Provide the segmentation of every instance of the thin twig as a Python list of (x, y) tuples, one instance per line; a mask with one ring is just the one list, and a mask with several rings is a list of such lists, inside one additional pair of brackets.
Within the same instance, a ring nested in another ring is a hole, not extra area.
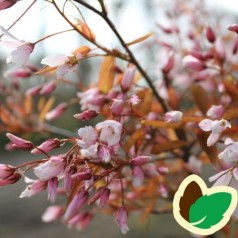
[(87, 3), (81, 0), (72, 0), (84, 6), (98, 15), (101, 16), (111, 29), (114, 33), (120, 42), (123, 47), (126, 51), (130, 57), (130, 62), (134, 64), (145, 79), (152, 91), (155, 96), (160, 103), (164, 111), (164, 112), (168, 111), (167, 106), (164, 101), (160, 96), (157, 91), (151, 79), (150, 78), (141, 66), (137, 60), (134, 55), (131, 51), (128, 46), (123, 39), (117, 30), (115, 26), (111, 20), (108, 17), (105, 10), (101, 11), (99, 11)]

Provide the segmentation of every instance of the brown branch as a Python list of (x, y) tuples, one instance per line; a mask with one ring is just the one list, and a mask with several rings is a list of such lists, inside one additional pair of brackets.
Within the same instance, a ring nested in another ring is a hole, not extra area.
[(155, 96), (160, 103), (164, 111), (164, 112), (168, 111), (167, 106), (164, 101), (160, 96), (157, 91), (151, 79), (150, 78), (141, 66), (137, 60), (134, 55), (129, 48), (119, 33), (116, 28), (112, 21), (108, 18), (106, 11), (103, 8), (101, 13), (101, 11), (99, 11), (87, 3), (82, 0), (72, 0), (82, 5), (95, 13), (104, 19), (104, 20), (108, 25), (114, 33), (123, 47), (126, 51), (130, 57), (130, 62), (134, 64), (142, 75), (148, 84), (152, 91)]

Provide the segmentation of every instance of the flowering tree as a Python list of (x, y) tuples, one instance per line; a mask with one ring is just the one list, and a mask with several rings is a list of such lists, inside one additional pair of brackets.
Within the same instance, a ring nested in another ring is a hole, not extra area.
[[(143, 221), (151, 214), (160, 214), (172, 212), (171, 204), (175, 192), (183, 179), (191, 173), (202, 174), (202, 165), (210, 163), (216, 168), (217, 174), (210, 177), (211, 182), (215, 181), (213, 186), (224, 185), (238, 189), (238, 173), (237, 164), (238, 144), (237, 140), (238, 94), (236, 77), (238, 40), (238, 24), (230, 25), (223, 31), (216, 25), (210, 25), (208, 15), (202, 7), (202, 1), (174, 1), (174, 6), (167, 13), (168, 26), (158, 22), (157, 27), (158, 35), (149, 33), (130, 42), (125, 42), (110, 18), (107, 7), (103, 0), (95, 0), (98, 6), (90, 5), (87, 1), (79, 0), (65, 1), (63, 6), (56, 0), (45, 1), (47, 5), (56, 9), (69, 25), (69, 29), (62, 32), (53, 33), (33, 42), (23, 41), (11, 34), (11, 30), (38, 0), (34, 0), (14, 23), (7, 30), (0, 25), (1, 35), (0, 45), (14, 48), (5, 61), (12, 66), (3, 76), (12, 80), (10, 84), (1, 83), (0, 87), (2, 98), (0, 109), (0, 131), (5, 132), (10, 141), (5, 148), (9, 150), (22, 149), (44, 157), (16, 166), (0, 164), (0, 187), (15, 183), (23, 178), (28, 185), (21, 194), (21, 198), (33, 196), (42, 191), (47, 190), (49, 200), (54, 204), (59, 196), (65, 196), (65, 204), (48, 206), (42, 217), (43, 221), (48, 222), (60, 219), (70, 227), (86, 228), (95, 215), (99, 212), (115, 215), (115, 220), (124, 235), (128, 230), (128, 215), (134, 211), (141, 211)], [(29, 64), (28, 59), (41, 42), (57, 34), (62, 34), (69, 31), (74, 31), (87, 40), (89, 44), (80, 46), (67, 55), (47, 56), (41, 60), (42, 69)], [(110, 49), (101, 44), (85, 20), (80, 8), (85, 8), (103, 19), (120, 42), (120, 49)], [(76, 83), (69, 76), (77, 75), (78, 67), (84, 59), (100, 57), (101, 64), (97, 79), (92, 86), (87, 87), (78, 78)], [(70, 106), (80, 103), (79, 113), (72, 115), (72, 120), (82, 121), (88, 125), (79, 128), (77, 136), (68, 135), (64, 129), (54, 127), (53, 121), (60, 118)], [(138, 43), (158, 52), (159, 58), (155, 60), (160, 72), (151, 72), (151, 68), (144, 70), (131, 48)], [(78, 93), (69, 100), (54, 106), (54, 98), (50, 96), (60, 83), (77, 86)], [(26, 90), (21, 90), (22, 79), (27, 79), (33, 76), (44, 78), (44, 82)], [(49, 138), (38, 145), (25, 138), (32, 133), (43, 135), (47, 134)], [(6, 11), (11, 7), (17, 7), (17, 0), (0, 0), (0, 10)], [(79, 19), (66, 14), (64, 10), (66, 4), (72, 4), (78, 11)], [(178, 25), (184, 15), (189, 20), (184, 28)], [(230, 221), (222, 231), (231, 234)], [(34, 171), (34, 178), (28, 178), (30, 169)], [(63, 153), (57, 153), (57, 147), (65, 148)], [(51, 138), (51, 133), (59, 134), (59, 138)], [(238, 208), (233, 215), (234, 220), (238, 215)], [(150, 74), (156, 75), (152, 80)]]

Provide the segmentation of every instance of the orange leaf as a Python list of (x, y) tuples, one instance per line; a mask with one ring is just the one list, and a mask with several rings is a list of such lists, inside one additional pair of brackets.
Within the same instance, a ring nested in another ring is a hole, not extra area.
[(26, 113), (31, 114), (33, 110), (33, 103), (32, 96), (26, 96), (25, 100), (24, 101), (24, 106)]
[(238, 89), (235, 84), (234, 84), (231, 82), (227, 80), (224, 80), (223, 83), (225, 87), (226, 91), (231, 97), (233, 100), (238, 100)]
[(87, 46), (84, 46), (80, 47), (74, 50), (72, 53), (76, 55), (79, 54), (83, 56), (85, 56), (92, 50)]
[(210, 108), (211, 104), (211, 102), (207, 92), (199, 85), (194, 84), (192, 88), (192, 92), (194, 99), (195, 102), (198, 107), (203, 114), (206, 115), (207, 110)]
[(92, 31), (87, 24), (78, 19), (77, 20), (76, 18), (77, 22), (76, 26), (81, 33), (88, 39), (92, 41), (95, 41), (96, 40), (96, 36)]
[(132, 45), (143, 41), (150, 37), (152, 34), (153, 36), (153, 33), (149, 33), (132, 41), (128, 43), (127, 42), (127, 46), (131, 46)]
[(99, 90), (103, 93), (108, 93), (111, 89), (113, 85), (114, 81), (115, 73), (115, 61), (116, 61), (115, 57), (110, 56), (106, 56), (103, 61), (101, 65), (100, 72), (99, 71), (98, 86)]
[(57, 69), (57, 67), (51, 67), (45, 66), (47, 67), (44, 67), (35, 73), (36, 75), (41, 74), (48, 72), (49, 72), (53, 71)]
[(142, 120), (141, 123), (145, 125), (151, 126), (157, 128), (174, 128), (172, 129), (180, 128), (184, 125), (183, 124), (182, 122), (173, 123), (170, 123), (162, 121), (152, 120)]
[(212, 162), (210, 163), (216, 164), (217, 158), (217, 149), (216, 145), (215, 145), (208, 147), (207, 144), (207, 139), (210, 134), (210, 133), (205, 132), (201, 131), (200, 130), (197, 134), (197, 138), (200, 145), (202, 149), (207, 155), (209, 159)]
[(144, 139), (145, 134), (144, 130), (136, 130), (131, 136), (125, 145), (125, 150), (128, 151), (129, 151), (130, 148), (137, 142)]
[(147, 89), (143, 90), (137, 93), (138, 97), (141, 99), (141, 103), (139, 104), (137, 108), (138, 108), (142, 116), (143, 115), (147, 115), (151, 110), (152, 105), (153, 101), (153, 94), (151, 90), (150, 89)]
[(42, 122), (45, 118), (45, 114), (46, 116), (47, 112), (49, 112), (52, 107), (53, 104), (55, 100), (54, 97), (50, 97), (46, 102), (44, 106), (42, 107), (39, 117), (39, 118)]
[(229, 120), (235, 119), (238, 118), (238, 108), (231, 108), (227, 109), (223, 116), (224, 119)]
[(164, 143), (160, 143), (153, 146), (152, 151), (153, 154), (157, 154), (162, 152), (169, 151), (183, 147), (189, 144), (191, 142), (187, 141), (175, 140), (176, 141), (171, 141)]

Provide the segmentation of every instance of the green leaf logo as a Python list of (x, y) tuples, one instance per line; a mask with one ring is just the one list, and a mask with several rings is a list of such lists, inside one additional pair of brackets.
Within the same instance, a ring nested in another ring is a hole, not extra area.
[(181, 183), (179, 188), (175, 195), (173, 203), (173, 213), (176, 220), (180, 225), (191, 232), (201, 235), (207, 235), (212, 234), (221, 229), (229, 221), (230, 217), (235, 209), (237, 204), (237, 191), (231, 187), (223, 186), (214, 187), (209, 189), (204, 182), (199, 176), (195, 175), (190, 175)]

